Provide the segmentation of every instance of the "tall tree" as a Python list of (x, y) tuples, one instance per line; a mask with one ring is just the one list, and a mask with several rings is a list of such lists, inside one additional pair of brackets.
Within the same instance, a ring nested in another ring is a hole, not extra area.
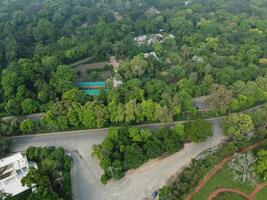
[(229, 108), (229, 106), (232, 100), (233, 96), (233, 95), (232, 91), (228, 90), (225, 86), (216, 84), (214, 84), (212, 88), (211, 94), (208, 101), (209, 101), (211, 108), (218, 112), (222, 113), (226, 113), (226, 112)]
[(225, 135), (235, 137), (240, 137), (244, 134), (247, 133), (253, 129), (254, 125), (251, 117), (248, 115), (240, 113), (241, 114), (233, 113), (228, 116), (223, 120), (223, 124), (222, 124), (224, 131)]

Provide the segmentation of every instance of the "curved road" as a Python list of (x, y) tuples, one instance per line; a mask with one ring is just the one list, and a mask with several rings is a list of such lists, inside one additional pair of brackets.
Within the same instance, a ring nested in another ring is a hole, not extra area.
[[(99, 180), (102, 173), (99, 165), (96, 160), (91, 157), (92, 145), (101, 143), (105, 137), (108, 129), (102, 129), (75, 131), (69, 132), (23, 136), (13, 137), (13, 151), (24, 151), (31, 146), (62, 146), (68, 151), (70, 151), (74, 160), (74, 165), (72, 169), (72, 183), (75, 196), (75, 199), (80, 200), (135, 200), (140, 200), (145, 197), (149, 197), (152, 192), (165, 185), (167, 180), (176, 173), (180, 171), (183, 167), (190, 163), (191, 159), (196, 157), (200, 153), (205, 150), (218, 145), (223, 142), (224, 138), (219, 123), (219, 118), (213, 118), (208, 120), (213, 126), (213, 136), (207, 139), (205, 142), (197, 144), (192, 143), (186, 144), (182, 150), (171, 156), (162, 159), (152, 160), (135, 170), (129, 171), (124, 178), (116, 182), (110, 181), (107, 185), (103, 186)], [(167, 124), (154, 124), (152, 125), (143, 125), (142, 127), (156, 128)], [(168, 125), (172, 125), (176, 123), (171, 123)]]

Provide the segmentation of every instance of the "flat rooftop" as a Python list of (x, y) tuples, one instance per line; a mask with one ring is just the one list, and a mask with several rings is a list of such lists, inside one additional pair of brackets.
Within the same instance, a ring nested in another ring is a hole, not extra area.
[(3, 157), (0, 161), (0, 168), (1, 168), (14, 163), (17, 161), (24, 159), (21, 153), (18, 153), (14, 154), (11, 156), (4, 158)]
[(0, 190), (12, 196), (16, 195), (29, 189), (30, 188), (26, 186), (22, 186), (21, 181), (22, 178), (27, 175), (28, 171), (29, 171), (29, 167), (33, 167), (37, 168), (37, 164), (33, 162), (28, 162), (26, 156), (24, 156), (20, 153), (16, 153), (8, 157), (0, 159), (0, 173), (1, 177), (0, 182)]

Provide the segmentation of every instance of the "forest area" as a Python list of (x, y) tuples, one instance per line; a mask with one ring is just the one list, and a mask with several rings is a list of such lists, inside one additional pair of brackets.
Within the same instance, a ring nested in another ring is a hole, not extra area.
[[(181, 119), (198, 119), (199, 112), (192, 102), (193, 97), (209, 95), (210, 115), (217, 115), (244, 110), (267, 100), (267, 78), (266, 74), (267, 60), (267, 42), (266, 1), (262, 0), (247, 1), (203, 0), (188, 1), (168, 0), (149, 0), (144, 2), (139, 0), (125, 1), (59, 0), (55, 1), (45, 0), (3, 0), (0, 6), (0, 47), (1, 82), (0, 87), (0, 108), (2, 116), (31, 114), (41, 112), (45, 113), (41, 120), (35, 121), (28, 119), (21, 122), (1, 121), (0, 126), (1, 136), (8, 136), (16, 134), (25, 134), (43, 131), (66, 130), (85, 128), (99, 128), (114, 125), (126, 124), (131, 125), (146, 122), (169, 122)], [(77, 76), (70, 64), (89, 57), (89, 62), (106, 61), (112, 56), (122, 61), (113, 76), (124, 83), (116, 88), (108, 84), (108, 90), (103, 90), (98, 96), (87, 96), (75, 86)]]
[[(261, 0), (36, 0), (1, 0), (0, 6), (0, 158), (4, 157), (11, 147), (11, 136), (62, 131), (110, 127), (109, 131), (102, 143), (93, 147), (93, 154), (98, 160), (103, 172), (101, 182), (105, 184), (111, 179), (116, 180), (122, 179), (128, 171), (139, 167), (150, 160), (177, 153), (189, 142), (199, 143), (212, 136), (212, 126), (206, 119), (213, 117), (224, 117), (220, 125), (225, 136), (231, 140), (220, 147), (212, 154), (201, 160), (194, 160), (169, 184), (159, 190), (159, 199), (181, 199), (190, 193), (207, 172), (225, 157), (257, 141), (266, 138), (267, 118), (267, 106), (259, 106), (267, 102), (267, 0)], [(47, 147), (43, 148), (32, 147), (27, 150), (27, 156), (38, 164), (39, 170), (32, 170), (23, 180), (24, 185), (38, 184), (38, 192), (30, 194), (29, 199), (70, 199), (72, 195), (70, 175), (71, 159), (62, 148)], [(77, 62), (90, 66), (95, 63), (109, 63), (112, 57), (119, 66), (103, 65), (109, 72), (108, 78), (99, 75), (106, 69), (90, 69), (86, 71), (86, 81), (104, 81), (106, 85), (101, 89), (99, 95), (86, 95), (77, 85), (79, 74), (75, 68)], [(181, 121), (176, 126), (153, 130), (133, 127), (136, 125), (155, 123), (170, 123), (175, 121)], [(194, 104), (194, 99), (201, 97), (207, 98), (207, 109), (202, 110)], [(259, 170), (261, 178), (266, 175), (266, 168), (263, 164)], [(39, 119), (22, 118), (33, 114), (42, 114)], [(248, 139), (248, 132), (255, 130), (255, 136)], [(122, 83), (115, 87), (113, 81)], [(105, 80), (97, 80), (99, 76)], [(114, 171), (109, 171), (112, 166)]]

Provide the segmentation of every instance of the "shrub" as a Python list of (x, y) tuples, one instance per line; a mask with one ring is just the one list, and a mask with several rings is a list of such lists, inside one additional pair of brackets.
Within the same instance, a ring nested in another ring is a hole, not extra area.
[(33, 133), (35, 128), (36, 127), (34, 122), (28, 119), (24, 120), (23, 120), (20, 125), (20, 130), (24, 133)]
[(254, 125), (252, 119), (249, 115), (240, 113), (233, 113), (226, 117), (227, 118), (223, 121), (222, 125), (224, 132), (225, 135), (230, 136), (236, 137), (240, 137), (245, 133), (249, 132), (250, 131), (254, 128)]
[(107, 136), (103, 142), (99, 145), (94, 145), (93, 150), (93, 155), (98, 158), (103, 169), (105, 173), (101, 178), (101, 183), (106, 183), (108, 179), (113, 178), (116, 180), (122, 178), (125, 172), (130, 169), (137, 168), (149, 159), (158, 157), (165, 153), (173, 153), (181, 149), (182, 145), (181, 141), (178, 134), (173, 129), (167, 128), (162, 128), (162, 129), (153, 131), (153, 134), (149, 129), (129, 128), (111, 128)]
[(194, 142), (200, 142), (205, 141), (207, 137), (212, 136), (212, 128), (211, 124), (206, 121), (202, 119), (198, 119), (194, 121), (192, 121), (185, 123), (185, 132), (186, 138)]
[(242, 154), (239, 154), (241, 153), (236, 154), (234, 158), (229, 162), (229, 168), (230, 168), (233, 175), (233, 180), (246, 184), (249, 184), (253, 186), (255, 185), (259, 182), (259, 178), (254, 169), (254, 164), (257, 160), (257, 157), (256, 157), (250, 152)]
[(199, 160), (193, 159), (188, 167), (185, 167), (183, 170), (169, 185), (165, 186), (159, 190), (159, 199), (162, 200), (166, 199), (171, 200), (183, 200), (185, 196), (193, 190), (198, 184), (203, 177), (218, 163), (226, 157), (243, 148), (249, 145), (252, 141), (245, 139), (234, 141), (225, 143), (218, 148), (215, 153), (209, 155)]

